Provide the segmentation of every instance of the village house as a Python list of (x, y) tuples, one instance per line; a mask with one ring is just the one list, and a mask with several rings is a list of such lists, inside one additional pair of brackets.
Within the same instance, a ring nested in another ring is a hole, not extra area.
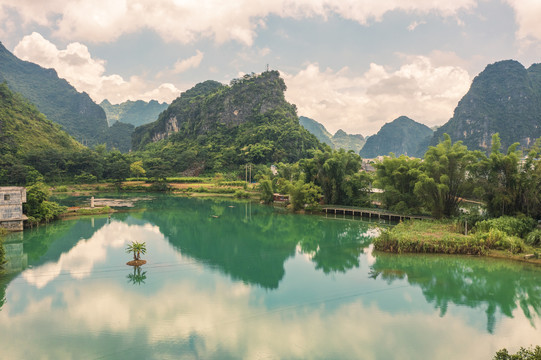
[(0, 227), (5, 228), (10, 231), (23, 231), (23, 221), (28, 219), (23, 213), (22, 204), (26, 202), (26, 189), (23, 187), (0, 187)]

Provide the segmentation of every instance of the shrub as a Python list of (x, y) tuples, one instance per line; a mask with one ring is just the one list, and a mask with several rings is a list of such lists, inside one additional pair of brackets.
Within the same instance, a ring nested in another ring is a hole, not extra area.
[(531, 246), (537, 246), (541, 245), (541, 229), (536, 229), (532, 231), (527, 235), (525, 240), (526, 244), (530, 245)]
[(487, 220), (479, 221), (475, 227), (477, 232), (488, 232), (492, 229), (497, 229), (502, 231), (511, 236), (517, 236), (523, 238), (530, 232), (533, 230), (536, 225), (536, 221), (534, 219), (527, 217), (515, 217), (503, 216), (501, 217)]
[(68, 190), (67, 186), (64, 185), (56, 187), (56, 192), (68, 192)]
[(234, 194), (235, 197), (240, 199), (241, 198), (249, 198), (250, 196), (251, 195), (247, 192), (243, 190), (236, 190)]

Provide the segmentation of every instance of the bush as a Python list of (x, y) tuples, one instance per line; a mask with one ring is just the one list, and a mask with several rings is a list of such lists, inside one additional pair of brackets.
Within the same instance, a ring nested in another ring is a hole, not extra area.
[(475, 229), (476, 232), (488, 232), (492, 229), (497, 229), (502, 231), (511, 236), (517, 236), (523, 238), (534, 229), (536, 225), (536, 221), (534, 219), (527, 217), (516, 217), (502, 216), (502, 217), (486, 220), (481, 221), (476, 224)]
[(251, 195), (247, 192), (243, 190), (236, 190), (234, 194), (235, 197), (240, 199), (241, 198), (249, 198), (250, 196)]
[(494, 360), (541, 360), (541, 346), (537, 346), (534, 348), (530, 348), (526, 349), (521, 347), (521, 349), (515, 354), (510, 355), (507, 349), (502, 349), (497, 352), (493, 359)]
[(532, 231), (526, 236), (525, 243), (531, 246), (533, 246), (537, 247), (537, 246), (541, 245), (541, 229), (536, 229)]
[(56, 192), (68, 192), (68, 190), (67, 186), (64, 185), (56, 187)]

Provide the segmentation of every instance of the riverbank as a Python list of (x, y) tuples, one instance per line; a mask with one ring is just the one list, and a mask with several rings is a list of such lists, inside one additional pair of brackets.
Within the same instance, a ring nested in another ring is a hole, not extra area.
[(243, 181), (226, 181), (207, 178), (172, 178), (162, 182), (153, 182), (137, 179), (124, 181), (120, 183), (73, 184), (69, 185), (61, 185), (50, 188), (55, 195), (90, 195), (95, 193), (114, 192), (137, 192), (148, 193), (165, 192), (180, 195), (205, 197), (210, 196), (244, 198), (259, 199), (259, 193), (256, 189), (257, 184), (249, 184)]
[[(389, 229), (384, 229), (373, 242), (375, 250), (396, 253), (421, 253), (470, 255), (509, 259), (530, 263), (541, 264), (538, 253), (540, 249), (528, 245), (520, 237), (506, 234), (499, 230), (481, 230), (465, 235), (464, 230), (459, 223), (450, 221), (405, 221)], [(534, 255), (530, 258), (525, 258), (526, 255)]]

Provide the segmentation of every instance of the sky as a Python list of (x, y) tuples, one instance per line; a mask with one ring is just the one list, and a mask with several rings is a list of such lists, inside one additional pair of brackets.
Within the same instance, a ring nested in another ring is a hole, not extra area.
[(502, 60), (516, 59), (526, 67), (541, 60), (541, 0), (462, 0), (444, 1), (422, 0), (77, 0), (0, 0), (0, 41), (18, 57), (55, 70), (78, 90), (86, 92), (98, 103), (105, 99), (115, 104), (128, 100), (156, 100), (170, 103), (184, 91), (205, 80), (215, 80), (227, 84), (247, 73), (260, 73), (267, 68), (279, 71), (287, 84), (286, 99), (297, 106), (298, 114), (321, 122), (332, 134), (340, 129), (349, 133), (374, 134), (386, 123), (404, 115), (431, 127), (442, 125), (450, 119), (458, 102), (468, 90), (474, 77), (489, 64)]

